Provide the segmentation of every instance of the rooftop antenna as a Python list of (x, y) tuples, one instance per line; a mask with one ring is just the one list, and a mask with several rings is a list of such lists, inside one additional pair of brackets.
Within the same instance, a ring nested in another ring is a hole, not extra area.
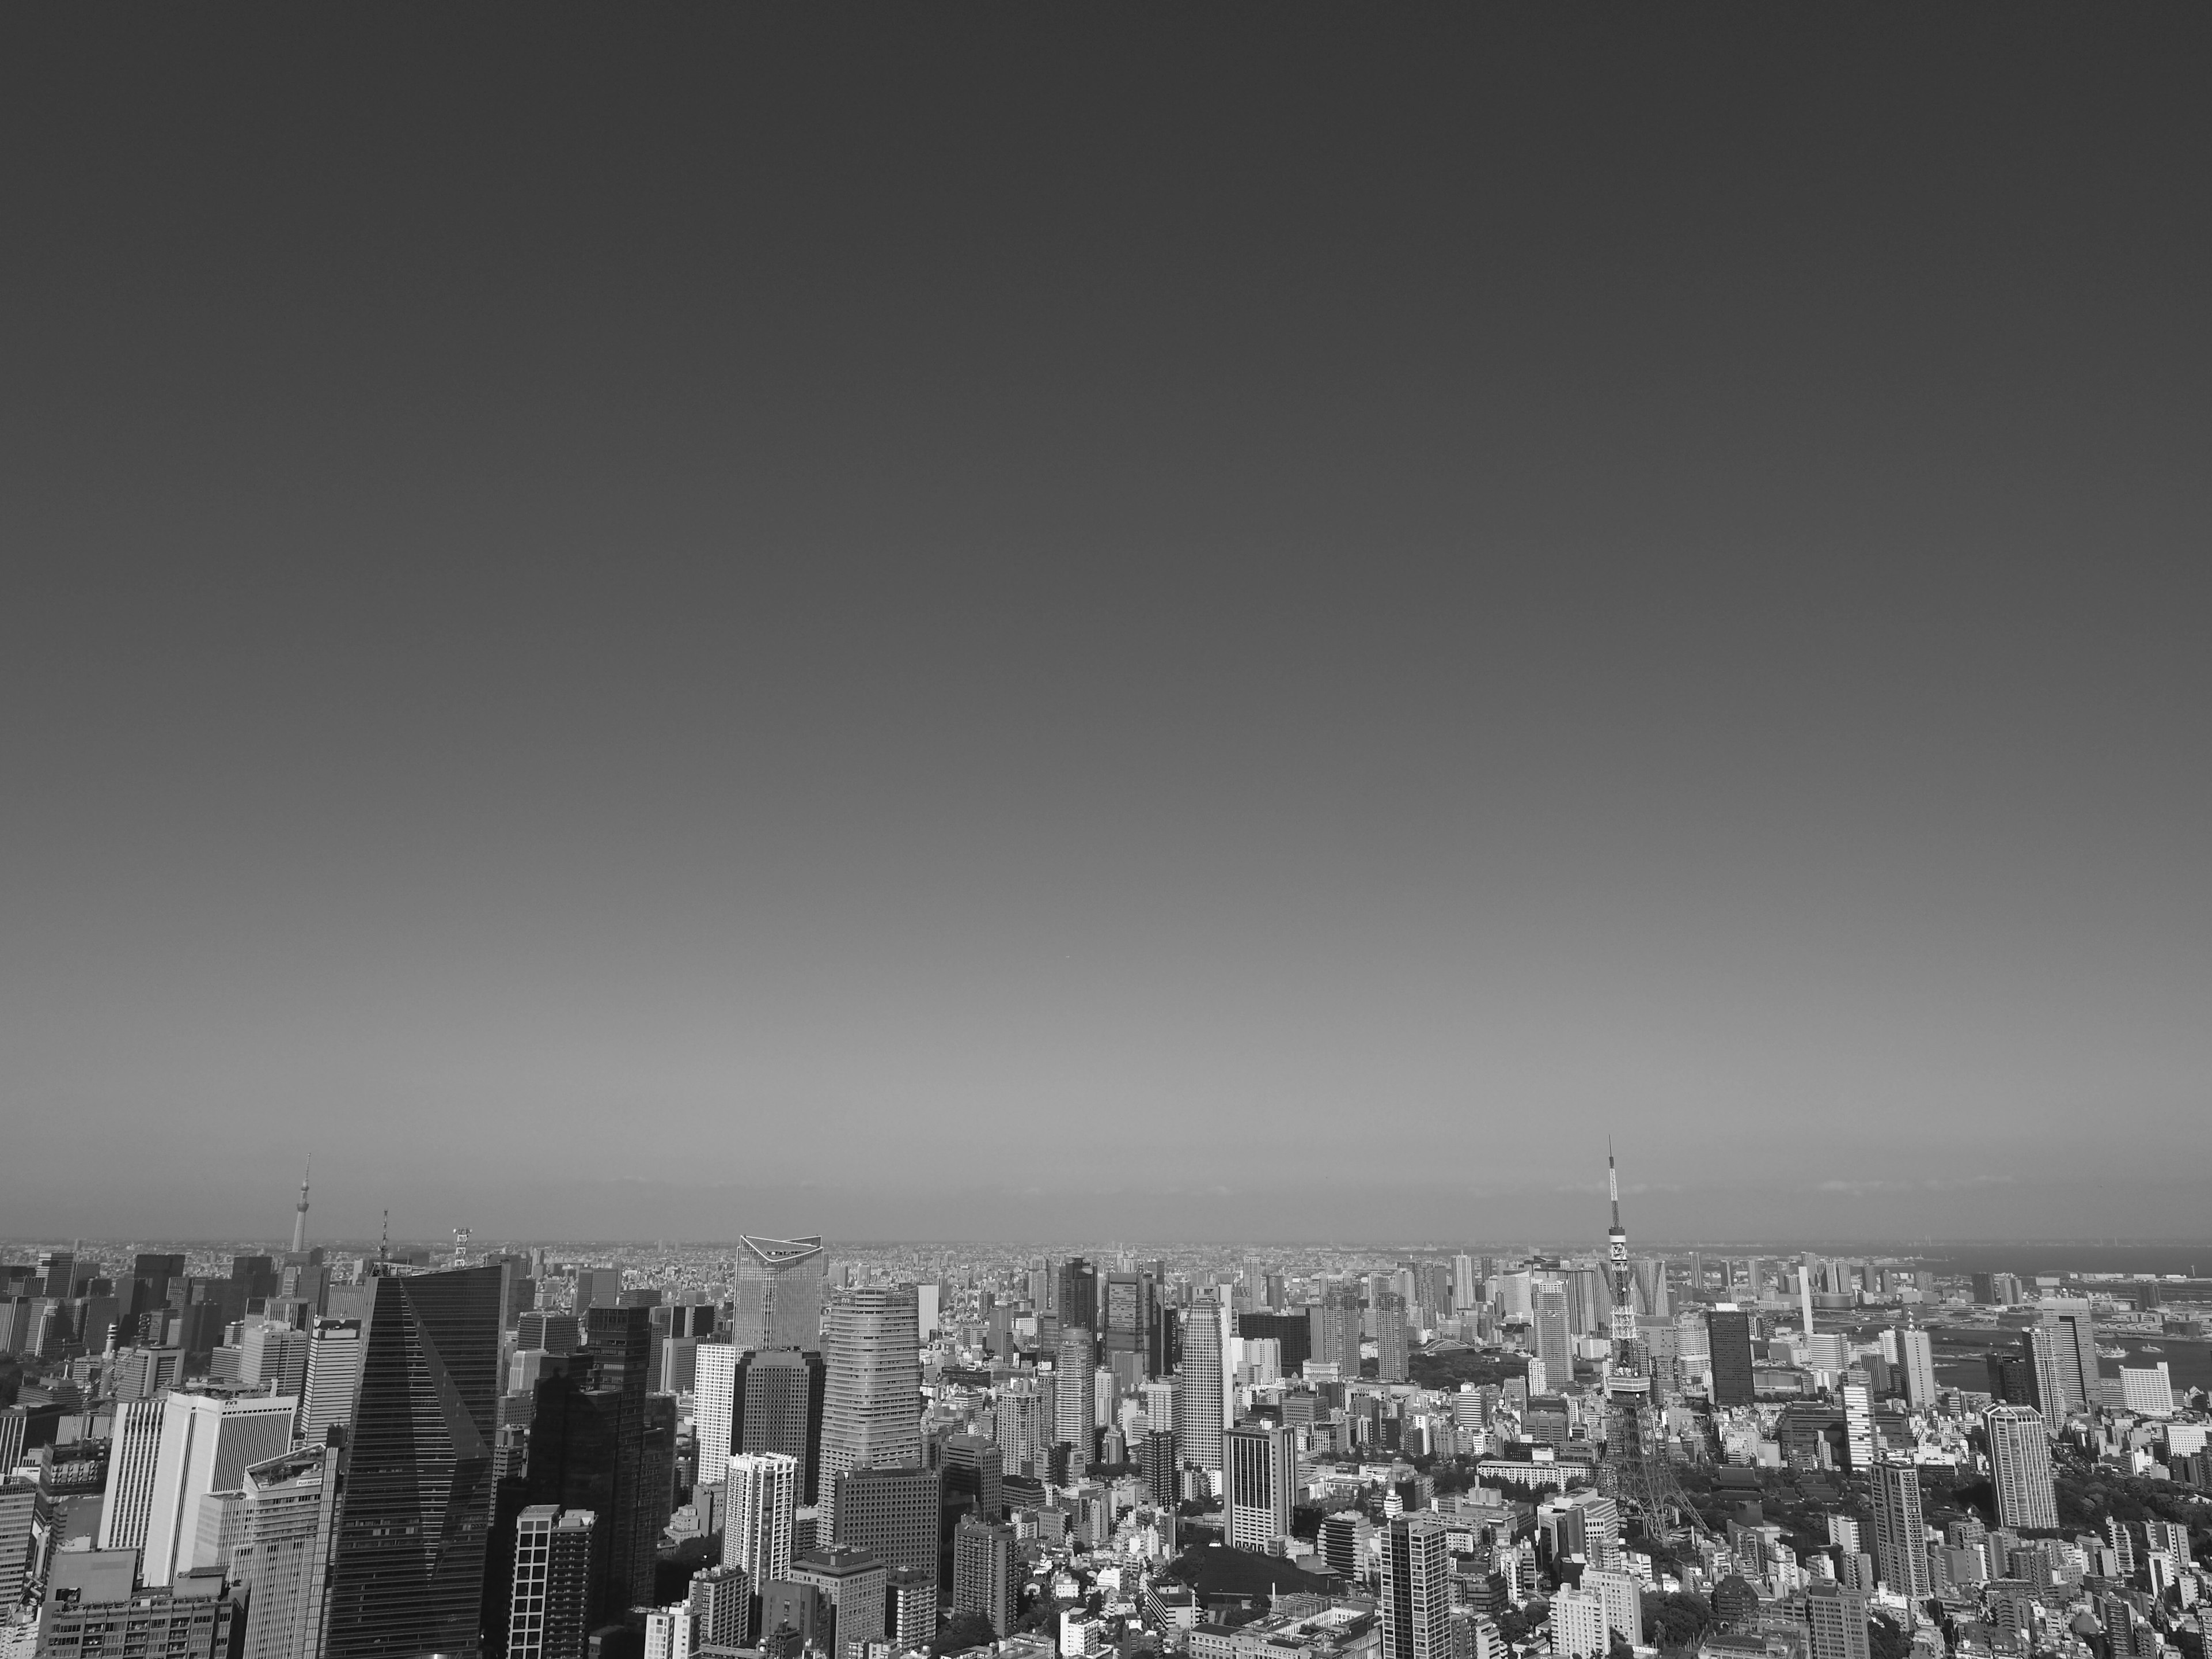
[(299, 1198), (295, 1206), (295, 1217), (291, 1245), (292, 1254), (298, 1255), (304, 1251), (304, 1236), (307, 1217), (309, 1207), (309, 1177), (312, 1167), (311, 1153), (304, 1168)]
[(377, 1260), (380, 1265), (388, 1261), (389, 1228), (389, 1212), (387, 1207), (382, 1212), (383, 1224)]

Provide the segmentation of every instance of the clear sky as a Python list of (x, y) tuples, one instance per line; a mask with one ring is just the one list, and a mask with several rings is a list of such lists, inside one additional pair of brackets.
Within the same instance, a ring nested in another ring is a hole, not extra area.
[(312, 1150), (318, 1231), (613, 1235), (1553, 1237), (1600, 1230), (1605, 1139), (1620, 1145), (1637, 1237), (2202, 1236), (2212, 1100), (2212, 234), (2205, 14), (2027, 6), (1811, 13), (1341, 10), (13, 10), (0, 25), (0, 1235), (279, 1234)]

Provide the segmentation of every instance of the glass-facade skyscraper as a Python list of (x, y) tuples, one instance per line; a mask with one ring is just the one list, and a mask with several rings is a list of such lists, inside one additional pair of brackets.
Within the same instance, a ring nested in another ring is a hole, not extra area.
[(736, 1256), (732, 1343), (740, 1349), (792, 1348), (809, 1352), (820, 1351), (827, 1261), (819, 1235), (790, 1240), (742, 1237)]
[(372, 1279), (365, 1350), (331, 1565), (325, 1659), (388, 1659), (389, 1656), (476, 1650), (494, 1492), (492, 1457), (498, 1396), (502, 1274), (498, 1267), (477, 1267)]

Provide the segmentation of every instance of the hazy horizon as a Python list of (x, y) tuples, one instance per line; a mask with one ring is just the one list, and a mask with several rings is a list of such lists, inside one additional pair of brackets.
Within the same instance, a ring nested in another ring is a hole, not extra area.
[(302, 1162), (316, 1159), (314, 1230), (655, 1234), (1598, 1236), (1607, 1139), (1620, 1147), (1632, 1236), (2179, 1236), (2204, 1224), (2212, 1081), (2212, 310), (2203, 304), (2202, 13), (855, 15), (758, 9), (508, 15), (20, 11), (5, 19), (0, 158), (12, 210), (0, 517), (14, 578), (0, 612), (0, 1229), (21, 1237), (286, 1235)]

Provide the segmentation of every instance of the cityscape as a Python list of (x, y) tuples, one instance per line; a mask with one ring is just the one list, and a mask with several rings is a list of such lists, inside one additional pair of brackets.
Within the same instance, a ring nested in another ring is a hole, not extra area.
[(0, 1659), (2212, 1659), (2212, 3), (1037, 5), (732, 0), (409, 6), (16, 0), (0, 23)]
[(1631, 1241), (1609, 1158), (1610, 1224), (1583, 1249), (1096, 1245), (1079, 1253), (746, 1237), (728, 1244), (586, 1245), (315, 1241), (303, 1176), (288, 1247), (72, 1243), (0, 1266), (0, 1659), (116, 1653), (299, 1659), (431, 1652), (544, 1659), (945, 1659), (1189, 1656), (1191, 1659), (2202, 1659), (2212, 1557), (2212, 1278), (2173, 1273), (1966, 1271), (1924, 1256), (1640, 1249)]

